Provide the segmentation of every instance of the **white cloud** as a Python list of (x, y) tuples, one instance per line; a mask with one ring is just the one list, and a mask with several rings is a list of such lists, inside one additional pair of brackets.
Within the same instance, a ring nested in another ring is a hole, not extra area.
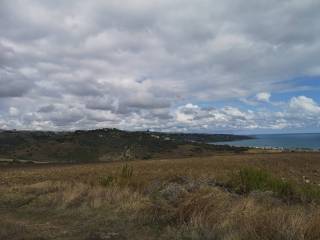
[[(11, 107), (7, 116), (2, 117), (0, 128), (48, 129), (54, 130), (61, 129), (76, 129), (83, 128), (87, 129), (103, 127), (115, 127), (123, 129), (134, 130), (150, 129), (159, 131), (199, 131), (203, 132), (226, 131), (235, 131), (248, 130), (246, 131), (272, 130), (314, 128), (319, 127), (320, 119), (320, 105), (312, 99), (304, 96), (299, 96), (291, 99), (278, 110), (277, 112), (265, 109), (245, 110), (230, 106), (226, 106), (219, 108), (209, 108), (190, 103), (171, 108), (171, 110), (165, 108), (153, 109), (143, 109), (132, 111), (127, 109), (122, 112), (116, 107), (101, 105), (101, 108), (88, 108), (82, 105), (73, 106), (62, 103), (43, 105), (35, 112), (26, 113), (15, 107)], [(32, 105), (32, 99), (27, 105)], [(20, 105), (18, 100), (16, 106)], [(68, 102), (72, 102), (71, 97)]]
[(205, 131), (203, 129), (216, 130), (257, 130), (267, 129), (271, 130), (292, 129), (311, 128), (315, 128), (319, 127), (320, 119), (320, 105), (316, 103), (313, 99), (302, 96), (294, 97), (286, 104), (281, 106), (281, 112), (276, 112), (264, 109), (252, 111), (253, 110), (243, 110), (233, 107), (224, 107), (217, 109), (209, 108), (202, 108), (196, 105), (189, 104), (179, 107), (176, 112), (176, 119), (179, 123), (184, 124), (184, 129)]
[(261, 92), (257, 94), (256, 97), (257, 100), (263, 102), (270, 102), (270, 100), (271, 94), (267, 92)]
[(14, 107), (10, 107), (9, 110), (9, 114), (11, 117), (15, 117), (19, 116), (20, 111), (16, 108)]
[(293, 97), (290, 101), (289, 106), (291, 111), (293, 111), (297, 114), (310, 114), (318, 116), (320, 119), (320, 106), (311, 98), (309, 98), (305, 96), (300, 96), (296, 97)]

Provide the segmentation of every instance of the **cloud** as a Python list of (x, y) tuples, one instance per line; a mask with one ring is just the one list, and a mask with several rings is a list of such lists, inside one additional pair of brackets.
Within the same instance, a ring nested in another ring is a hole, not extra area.
[(25, 77), (23, 75), (16, 71), (10, 68), (3, 68), (5, 69), (0, 69), (0, 98), (9, 97), (20, 97), (27, 93), (32, 87), (33, 83), (32, 80)]
[(257, 94), (256, 97), (257, 100), (263, 102), (270, 102), (270, 100), (271, 94), (266, 92), (261, 92)]
[[(1, 120), (6, 127), (63, 129), (104, 127), (113, 126), (132, 129), (149, 128), (176, 130), (197, 128), (196, 124), (189, 125), (197, 121), (208, 128), (254, 128), (262, 124), (266, 127), (298, 125), (295, 116), (283, 120), (258, 123), (251, 118), (263, 118), (261, 111), (257, 113), (229, 106), (217, 110), (210, 106), (204, 109), (200, 105), (217, 101), (245, 99), (253, 105), (270, 102), (271, 93), (296, 89), (296, 85), (292, 79), (302, 76), (319, 77), (319, 70), (320, 38), (319, 13), (320, 3), (314, 0), (302, 1), (255, 1), (231, 0), (221, 1), (163, 0), (159, 1), (135, 0), (122, 4), (115, 0), (71, 1), (42, 1), (20, 0), (16, 1), (2, 0), (0, 6), (0, 98), (5, 100), (0, 104)], [(292, 111), (297, 106), (315, 110), (317, 105), (300, 99), (293, 101), (280, 111)], [(19, 114), (14, 119), (9, 112), (10, 107), (19, 109)]]
[(54, 105), (50, 104), (50, 105), (43, 106), (39, 108), (38, 112), (41, 113), (47, 113), (52, 112), (56, 109)]
[(228, 131), (235, 132), (239, 131), (280, 130), (308, 129), (319, 127), (320, 117), (320, 105), (312, 99), (304, 96), (300, 96), (292, 98), (277, 111), (262, 109), (255, 110), (243, 109), (231, 106), (226, 106), (218, 108), (204, 107), (195, 104), (189, 103), (170, 109), (165, 108), (145, 109), (141, 109), (138, 111), (132, 111), (128, 110), (122, 114), (115, 108), (110, 108), (92, 109), (82, 105), (74, 106), (62, 104), (48, 105), (44, 105), (36, 112), (25, 113), (20, 109), (13, 107), (8, 108), (8, 114), (1, 123), (0, 128), (9, 128), (48, 129), (55, 130), (62, 129), (66, 130), (83, 128), (90, 129), (100, 127), (115, 127), (130, 130), (138, 130), (149, 129), (159, 131), (176, 131), (203, 132)]
[(19, 110), (18, 109), (14, 107), (10, 107), (9, 110), (9, 114), (11, 117), (15, 117), (19, 115)]
[(175, 113), (176, 121), (184, 126), (184, 128), (190, 131), (194, 130), (203, 131), (213, 131), (217, 129), (222, 130), (230, 130), (234, 131), (239, 130), (261, 130), (266, 129), (273, 130), (290, 129), (311, 128), (315, 128), (319, 127), (320, 117), (320, 105), (316, 103), (313, 99), (304, 96), (292, 97), (289, 102), (284, 105), (280, 111), (272, 111), (263, 109), (254, 111), (250, 110), (243, 110), (234, 107), (210, 108), (204, 108), (190, 103), (178, 108)]
[(298, 114), (304, 114), (315, 115), (319, 117), (320, 117), (320, 105), (316, 103), (313, 99), (303, 96), (299, 96), (297, 97), (293, 97), (290, 101), (289, 105), (290, 109)]

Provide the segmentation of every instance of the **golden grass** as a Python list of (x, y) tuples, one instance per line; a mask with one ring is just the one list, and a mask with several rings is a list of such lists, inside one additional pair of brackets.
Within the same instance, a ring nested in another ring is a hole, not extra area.
[[(320, 205), (300, 202), (285, 202), (280, 198), (269, 192), (253, 191), (243, 195), (227, 190), (220, 184), (230, 177), (230, 173), (236, 171), (245, 166), (254, 167), (268, 171), (278, 178), (288, 179), (298, 184), (304, 184), (306, 178), (310, 179), (310, 184), (317, 186), (319, 179), (320, 155), (311, 153), (278, 153), (274, 154), (246, 154), (184, 159), (131, 162), (126, 166), (122, 163), (69, 165), (49, 165), (2, 168), (0, 174), (0, 225), (0, 239), (203, 239), (248, 240), (260, 239), (267, 240), (313, 240), (320, 239)], [(102, 178), (112, 179), (112, 183), (102, 184)]]
[[(245, 166), (252, 166), (265, 169), (280, 177), (283, 177), (302, 182), (305, 175), (313, 183), (320, 183), (320, 153), (276, 153), (274, 154), (249, 154), (227, 155), (197, 158), (173, 159), (139, 161), (129, 162), (134, 169), (135, 173), (140, 179), (148, 181), (153, 179), (166, 178), (166, 175), (180, 174), (190, 174), (196, 176), (209, 176), (219, 178), (223, 178), (231, 172)], [(87, 182), (97, 182), (99, 177), (109, 175), (121, 171), (122, 162), (115, 162), (113, 163), (73, 164), (58, 164), (40, 165), (32, 164), (21, 167), (17, 166), (0, 168), (0, 183), (3, 185), (26, 184), (35, 183), (47, 180), (61, 181), (60, 180)]]

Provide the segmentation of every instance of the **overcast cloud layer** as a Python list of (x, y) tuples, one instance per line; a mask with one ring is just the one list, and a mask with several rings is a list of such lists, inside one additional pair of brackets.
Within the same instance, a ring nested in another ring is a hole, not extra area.
[(316, 79), (320, 76), (320, 0), (286, 0), (282, 1), (230, 0), (219, 1), (207, 0), (131, 0), (126, 2), (117, 0), (66, 1), (62, 0), (0, 0), (0, 128), (67, 130), (112, 127), (131, 130), (144, 129), (167, 131), (199, 131), (204, 132), (227, 131), (291, 131), (307, 129), (315, 131), (320, 130), (320, 106), (315, 97), (300, 93), (283, 100), (273, 100), (274, 94), (312, 88), (314, 85), (303, 84), (297, 85), (295, 80), (302, 77)]

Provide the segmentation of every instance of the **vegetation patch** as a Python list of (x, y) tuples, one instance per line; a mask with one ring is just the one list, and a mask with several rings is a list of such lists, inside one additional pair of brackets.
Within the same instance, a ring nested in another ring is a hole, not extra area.
[(245, 148), (207, 144), (211, 142), (245, 139), (249, 137), (244, 136), (216, 134), (189, 134), (171, 133), (173, 134), (144, 131), (136, 132), (123, 131), (116, 129), (99, 129), (95, 130), (67, 132), (24, 131), (0, 131), (0, 158), (9, 160), (12, 163), (20, 163), (28, 161), (65, 162), (78, 162), (117, 161), (141, 159), (147, 160), (153, 158), (202, 156), (207, 156), (219, 152), (242, 152), (248, 150)]
[(274, 176), (268, 172), (264, 170), (255, 168), (246, 167), (241, 169), (237, 173), (233, 173), (230, 179), (226, 185), (237, 193), (242, 194), (247, 194), (254, 191), (259, 191), (263, 192), (270, 191), (276, 196), (288, 201), (316, 202), (320, 202), (320, 187), (316, 185), (310, 184), (299, 184), (283, 179)]
[(127, 185), (130, 183), (130, 180), (133, 176), (133, 167), (127, 164), (122, 165), (122, 166), (120, 171), (114, 175), (113, 176), (111, 175), (104, 176), (99, 178), (99, 181), (100, 185), (107, 187), (109, 186), (120, 185), (120, 186)]

